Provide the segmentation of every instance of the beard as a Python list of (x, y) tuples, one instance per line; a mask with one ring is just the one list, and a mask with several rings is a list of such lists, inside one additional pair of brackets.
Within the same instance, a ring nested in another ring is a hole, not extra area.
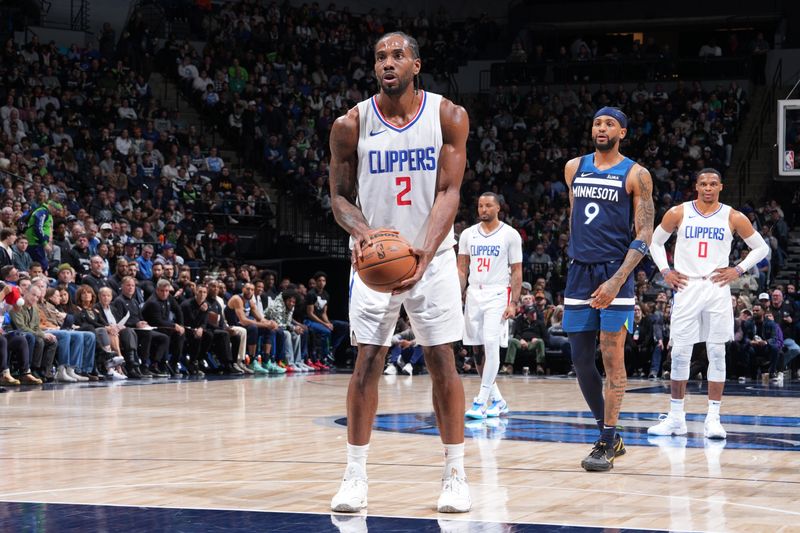
[(606, 142), (602, 143), (598, 142), (596, 136), (593, 140), (594, 147), (597, 151), (604, 152), (610, 151), (614, 149), (618, 142), (618, 138), (609, 138)]
[(489, 213), (485, 214), (483, 214), (479, 215), (479, 219), (483, 222), (493, 221), (496, 217)]
[(388, 86), (384, 84), (383, 79), (380, 79), (380, 84), (382, 92), (386, 94), (391, 96), (403, 94), (411, 83), (414, 77), (407, 79), (402, 79), (398, 77), (397, 80), (397, 84), (394, 86)]

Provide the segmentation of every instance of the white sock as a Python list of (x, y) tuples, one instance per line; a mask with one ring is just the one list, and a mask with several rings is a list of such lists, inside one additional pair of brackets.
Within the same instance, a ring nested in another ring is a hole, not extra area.
[(721, 401), (712, 400), (708, 400), (708, 414), (711, 415), (719, 416), (720, 411)]
[(445, 444), (445, 461), (443, 473), (443, 478), (448, 478), (454, 475), (463, 478), (467, 477), (464, 470), (464, 444), (463, 442), (459, 444)]
[(504, 399), (496, 383), (494, 384), (493, 385), (492, 390), (490, 396), (491, 399), (497, 401), (502, 402)]
[(492, 387), (488, 385), (482, 384), (477, 398), (478, 403), (485, 404), (488, 400), (492, 391)]
[(369, 447), (369, 444), (360, 446), (354, 445), (347, 443), (347, 467), (348, 471), (356, 470), (356, 473), (359, 473), (366, 477), (366, 464)]
[(677, 416), (681, 418), (685, 418), (684, 405), (684, 399), (676, 399), (672, 398), (670, 401), (670, 412)]

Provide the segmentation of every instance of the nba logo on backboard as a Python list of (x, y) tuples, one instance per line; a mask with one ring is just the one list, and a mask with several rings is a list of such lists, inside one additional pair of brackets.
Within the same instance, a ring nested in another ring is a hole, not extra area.
[(795, 169), (794, 162), (795, 157), (794, 155), (794, 151), (790, 150), (786, 150), (784, 158), (784, 170), (788, 171)]

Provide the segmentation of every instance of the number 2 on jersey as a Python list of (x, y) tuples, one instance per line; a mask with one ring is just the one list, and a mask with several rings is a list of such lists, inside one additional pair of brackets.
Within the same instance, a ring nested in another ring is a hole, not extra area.
[(396, 195), (397, 206), (403, 206), (412, 205), (411, 199), (405, 199), (404, 196), (408, 194), (411, 190), (411, 176), (402, 176), (400, 177), (396, 177), (396, 185), (404, 188)]
[(490, 268), (490, 261), (492, 260), (488, 257), (477, 257), (477, 272), (488, 272)]

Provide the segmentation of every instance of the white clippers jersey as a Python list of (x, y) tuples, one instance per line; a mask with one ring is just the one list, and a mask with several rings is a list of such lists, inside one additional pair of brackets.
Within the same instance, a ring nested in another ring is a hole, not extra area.
[(516, 230), (501, 222), (499, 227), (493, 232), (489, 234), (484, 234), (479, 223), (464, 230), (459, 239), (458, 255), (468, 255), (470, 259), (468, 281), (470, 286), (487, 286), (494, 285), (508, 287), (510, 283), (510, 265), (522, 262), (522, 249), (521, 236)]
[(677, 230), (677, 240), (675, 248), (674, 261), (675, 270), (690, 277), (702, 277), (709, 276), (715, 269), (729, 267), (729, 257), (733, 237), (729, 222), (731, 207), (722, 203), (717, 211), (707, 216), (702, 215), (696, 208), (693, 202), (684, 202), (683, 207), (683, 218)]
[[(359, 119), (358, 166), (357, 170), (358, 190), (358, 204), (371, 228), (394, 228), (414, 246), (418, 247), (424, 244), (431, 211), (435, 198), (440, 150), (442, 146), (442, 132), (440, 118), (441, 95), (420, 91), (420, 103), (417, 113), (407, 125), (399, 126), (388, 122), (381, 113), (375, 96), (358, 104)], [(452, 248), (455, 243), (452, 227), (438, 250)]]

